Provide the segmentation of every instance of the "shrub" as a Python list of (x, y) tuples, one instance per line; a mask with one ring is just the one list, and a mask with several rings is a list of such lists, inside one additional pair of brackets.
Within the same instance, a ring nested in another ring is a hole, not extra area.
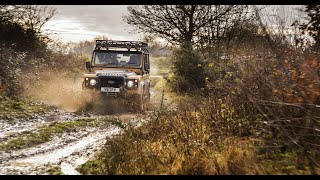
[(168, 80), (168, 81), (176, 92), (182, 93), (186, 92), (190, 92), (193, 90), (197, 90), (201, 88), (205, 88), (205, 78), (206, 78), (203, 66), (204, 66), (204, 62), (201, 59), (198, 53), (190, 47), (187, 47), (183, 46), (175, 51), (174, 52), (172, 57), (173, 67), (173, 77), (169, 79)]

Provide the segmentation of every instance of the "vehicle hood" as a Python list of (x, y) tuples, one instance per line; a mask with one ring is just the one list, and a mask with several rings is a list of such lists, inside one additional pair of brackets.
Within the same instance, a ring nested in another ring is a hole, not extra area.
[(130, 72), (126, 70), (96, 70), (96, 72), (95, 70), (96, 74), (98, 77), (103, 76), (121, 76), (125, 77), (129, 76), (138, 75), (134, 72)]

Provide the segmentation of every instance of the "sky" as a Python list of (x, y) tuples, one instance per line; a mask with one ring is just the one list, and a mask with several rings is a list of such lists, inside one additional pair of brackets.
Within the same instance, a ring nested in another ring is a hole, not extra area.
[(133, 30), (122, 20), (122, 16), (126, 14), (127, 5), (59, 5), (51, 5), (57, 10), (57, 14), (51, 19), (45, 25), (43, 29), (46, 32), (50, 32), (54, 34), (52, 37), (59, 39), (63, 42), (78, 42), (84, 40), (91, 40), (97, 36), (104, 36), (110, 39), (117, 40), (136, 40), (142, 35), (138, 34), (129, 33), (130, 29)]
[[(134, 30), (127, 23), (123, 21), (122, 16), (127, 13), (127, 5), (50, 5), (57, 9), (57, 14), (51, 19), (47, 23), (44, 27), (43, 31), (53, 33), (52, 37), (66, 43), (67, 42), (77, 42), (85, 40), (91, 40), (98, 36), (104, 36), (109, 39), (118, 40), (139, 40), (142, 36), (142, 34), (129, 33)], [(296, 11), (295, 9), (300, 6), (288, 5), (278, 5), (274, 6), (269, 6), (263, 10), (263, 14), (268, 15), (277, 14), (286, 19), (286, 23), (290, 24), (295, 17), (292, 16), (292, 11)]]

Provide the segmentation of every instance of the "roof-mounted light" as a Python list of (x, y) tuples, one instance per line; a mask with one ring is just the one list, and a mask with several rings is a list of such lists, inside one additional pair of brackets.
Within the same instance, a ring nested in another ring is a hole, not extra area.
[(131, 43), (129, 42), (125, 44), (127, 49), (128, 49), (129, 52), (132, 47)]
[(144, 51), (148, 52), (148, 51), (145, 47), (149, 46), (147, 45), (149, 44), (139, 41), (124, 41), (106, 40), (96, 40), (96, 45), (95, 49), (97, 49), (101, 50), (102, 48), (108, 50), (111, 48), (124, 48), (128, 49), (129, 52), (131, 48), (135, 48), (138, 51)]
[(137, 51), (140, 51), (141, 49), (141, 48), (140, 44), (135, 44), (134, 46)]
[(105, 41), (102, 42), (102, 47), (106, 48), (108, 50), (111, 45), (109, 42)]
[(101, 49), (102, 45), (101, 41), (96, 41), (96, 49)]

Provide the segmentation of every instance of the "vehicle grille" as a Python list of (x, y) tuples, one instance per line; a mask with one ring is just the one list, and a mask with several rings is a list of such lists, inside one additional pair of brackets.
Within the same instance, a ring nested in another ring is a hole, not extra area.
[(106, 96), (117, 97), (118, 95), (118, 93), (116, 92), (106, 92), (106, 94), (105, 92)]
[(101, 87), (113, 87), (118, 88), (123, 85), (124, 85), (124, 78), (106, 78), (108, 77), (104, 78), (106, 77), (100, 79), (101, 85)]

